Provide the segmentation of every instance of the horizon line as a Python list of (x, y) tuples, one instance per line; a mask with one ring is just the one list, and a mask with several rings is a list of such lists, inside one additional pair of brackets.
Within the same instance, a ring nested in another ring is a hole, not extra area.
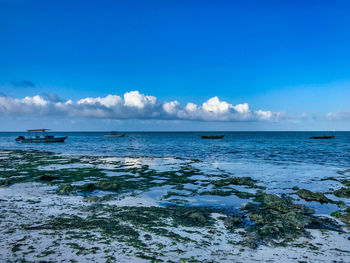
[[(179, 133), (184, 132), (188, 133), (203, 132), (350, 132), (350, 130), (336, 130), (338, 131), (330, 130), (279, 130), (196, 130), (192, 131), (188, 130), (180, 131), (182, 130), (172, 131), (156, 131), (158, 130), (152, 131), (142, 131), (134, 130), (126, 131), (120, 130), (116, 132), (125, 133), (134, 133), (138, 132), (143, 133), (150, 133), (155, 132), (164, 133), (168, 132), (169, 133)], [(75, 133), (84, 132), (102, 132), (100, 133), (107, 132), (111, 132), (111, 130), (104, 130), (100, 131), (86, 130), (75, 131), (71, 130), (63, 131), (61, 130), (55, 131), (51, 131), (47, 133), (64, 132), (77, 132)], [(0, 133), (13, 132), (29, 132), (26, 130), (23, 130), (19, 131), (0, 131)]]

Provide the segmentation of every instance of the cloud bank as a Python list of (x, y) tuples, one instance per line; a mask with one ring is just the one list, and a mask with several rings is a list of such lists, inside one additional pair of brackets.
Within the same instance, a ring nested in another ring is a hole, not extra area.
[(326, 114), (326, 119), (333, 121), (349, 121), (350, 119), (350, 111), (343, 111), (339, 112), (330, 112)]
[(199, 105), (190, 102), (183, 106), (177, 101), (159, 102), (156, 97), (142, 94), (137, 91), (132, 91), (124, 94), (123, 97), (116, 95), (109, 95), (105, 97), (89, 97), (83, 98), (77, 101), (69, 100), (63, 101), (53, 94), (42, 96), (38, 95), (31, 97), (17, 98), (13, 98), (0, 95), (0, 115), (5, 115), (56, 116), (80, 117), (93, 118), (116, 119), (150, 119), (173, 120), (215, 121), (277, 121), (283, 117), (283, 113), (263, 110), (256, 110), (252, 111), (247, 103), (234, 105), (221, 100), (217, 97), (213, 97)]

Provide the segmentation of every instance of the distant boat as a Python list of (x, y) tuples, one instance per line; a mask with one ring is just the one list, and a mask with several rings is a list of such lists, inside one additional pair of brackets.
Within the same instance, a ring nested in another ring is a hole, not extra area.
[(211, 136), (201, 136), (202, 139), (220, 139), (224, 138), (225, 135), (215, 135)]
[[(50, 130), (48, 129), (31, 129), (26, 131), (28, 132), (28, 137), (22, 136), (20, 136), (16, 138), (17, 143), (18, 142), (25, 143), (50, 143), (63, 142), (68, 138), (66, 137), (55, 137), (51, 135), (48, 135), (46, 131)], [(33, 135), (32, 137), (32, 133), (35, 133), (34, 137)]]
[(126, 134), (121, 134), (115, 131), (113, 131), (109, 134), (103, 135), (106, 137), (124, 137), (125, 135)]
[(311, 139), (332, 139), (336, 136), (332, 135), (330, 136), (315, 136), (309, 138)]

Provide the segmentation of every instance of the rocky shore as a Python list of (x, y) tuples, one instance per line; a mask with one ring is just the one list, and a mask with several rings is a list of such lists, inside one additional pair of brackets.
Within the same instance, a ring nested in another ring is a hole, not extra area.
[[(323, 192), (316, 192), (293, 185), (286, 193), (273, 193), (266, 186), (266, 182), (246, 176), (240, 177), (218, 170), (213, 171), (201, 169), (202, 161), (169, 157), (165, 158), (137, 157), (70, 156), (40, 151), (0, 150), (0, 223), (1, 227), (0, 242), (0, 261), (27, 262), (47, 261), (52, 262), (211, 262), (267, 262), (348, 262), (350, 258), (350, 209), (349, 205), (350, 189), (349, 170), (339, 171), (335, 177), (322, 178), (318, 181), (324, 184), (336, 182), (339, 188)], [(309, 204), (331, 205), (337, 209), (329, 214), (319, 215)]]

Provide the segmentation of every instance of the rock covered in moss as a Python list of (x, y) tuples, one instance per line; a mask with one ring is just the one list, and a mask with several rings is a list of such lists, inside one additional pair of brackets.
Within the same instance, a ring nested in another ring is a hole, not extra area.
[(290, 198), (281, 198), (276, 195), (263, 193), (259, 192), (254, 200), (261, 203), (259, 204), (253, 203), (249, 203), (243, 207), (243, 209), (254, 223), (248, 230), (251, 233), (247, 235), (246, 243), (253, 248), (254, 244), (265, 243), (269, 243), (275, 240), (282, 239), (288, 241), (296, 238), (305, 234), (305, 229), (314, 219), (310, 216), (315, 212), (313, 210), (301, 205), (292, 203)]
[(254, 188), (263, 188), (260, 186), (256, 185), (257, 180), (255, 180), (250, 177), (229, 177), (227, 178), (214, 181), (213, 180), (213, 185), (218, 188), (218, 187), (222, 187), (230, 185), (242, 185)]
[(65, 185), (60, 186), (57, 191), (57, 194), (63, 195), (67, 195), (72, 193), (76, 191), (76, 188), (73, 186), (69, 184), (65, 184)]
[(199, 212), (193, 212), (188, 214), (188, 217), (195, 221), (199, 222), (201, 224), (206, 224), (204, 223), (208, 220), (207, 219), (204, 214), (204, 213), (197, 211)]
[(340, 210), (334, 212), (330, 215), (332, 216), (339, 219), (345, 223), (349, 228), (350, 226), (350, 207), (347, 207), (344, 211)]
[(243, 221), (243, 219), (241, 215), (237, 215), (229, 216), (228, 214), (224, 220), (224, 224), (226, 228), (232, 230), (237, 228)]
[(103, 202), (112, 200), (117, 195), (111, 194), (105, 194), (107, 195), (99, 196), (85, 196), (85, 199), (91, 202)]
[(38, 181), (51, 182), (51, 181), (60, 179), (60, 177), (55, 175), (43, 175), (41, 176), (37, 179)]
[(329, 199), (322, 193), (316, 193), (306, 189), (301, 189), (296, 192), (296, 193), (299, 197), (307, 201), (317, 201), (321, 203), (332, 203), (333, 201)]
[(350, 187), (350, 180), (343, 179), (342, 181), (341, 179), (341, 183), (346, 186), (349, 187)]
[(144, 237), (145, 240), (152, 240), (152, 236), (149, 234), (145, 234)]
[(248, 199), (255, 196), (254, 194), (246, 192), (239, 191), (235, 189), (226, 190), (214, 189), (215, 190), (201, 192), (200, 195), (208, 195), (225, 196), (235, 195), (238, 197), (244, 199)]
[(335, 191), (334, 190), (334, 195), (338, 196), (336, 197), (346, 198), (350, 198), (350, 188), (345, 188), (343, 187), (339, 189)]
[(172, 207), (167, 209), (170, 217), (172, 217), (175, 225), (193, 226), (197, 226), (199, 227), (208, 225), (212, 224), (213, 221), (211, 217), (211, 213), (212, 211), (210, 209), (202, 208), (178, 207)]
[(343, 214), (340, 218), (346, 225), (350, 227), (350, 212)]

